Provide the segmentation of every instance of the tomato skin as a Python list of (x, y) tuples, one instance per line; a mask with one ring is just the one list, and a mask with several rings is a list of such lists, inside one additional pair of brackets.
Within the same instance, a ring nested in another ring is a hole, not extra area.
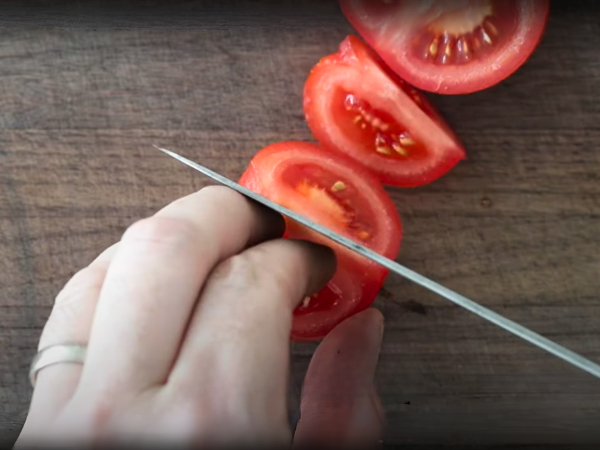
[[(364, 39), (369, 43), (392, 70), (409, 83), (418, 88), (426, 91), (449, 95), (467, 94), (483, 90), (493, 86), (510, 76), (526, 62), (540, 43), (546, 28), (549, 14), (549, 0), (514, 0), (516, 12), (516, 29), (509, 42), (489, 56), (465, 65), (434, 65), (414, 57), (409, 50), (410, 45), (419, 24), (411, 25), (419, 19), (412, 16), (402, 23), (401, 10), (398, 16), (393, 12), (384, 15), (370, 13), (374, 0), (340, 0), (341, 9), (349, 22)], [(400, 8), (411, 3), (406, 0), (398, 0), (393, 7)], [(398, 20), (391, 26), (388, 20)], [(386, 27), (387, 32), (382, 31)]]
[[(268, 146), (256, 155), (240, 179), (240, 184), (319, 223), (394, 260), (399, 251), (402, 234), (400, 219), (392, 201), (375, 178), (352, 160), (309, 143), (299, 142), (282, 142)], [(303, 310), (301, 304), (294, 312), (291, 339), (295, 341), (312, 341), (321, 339), (344, 319), (369, 307), (375, 299), (388, 273), (386, 269), (329, 240), (286, 219), (285, 238), (304, 239), (330, 246), (336, 252), (337, 268), (335, 275), (326, 287), (312, 298), (325, 302), (326, 307)], [(356, 193), (350, 199), (357, 208), (357, 217), (361, 217), (361, 224), (369, 227), (372, 234), (367, 242), (361, 242), (347, 223), (342, 223), (321, 209), (312, 199), (306, 201), (288, 181), (310, 165), (321, 168), (323, 172), (333, 174), (348, 185), (347, 189)]]
[[(374, 173), (381, 182), (388, 185), (404, 187), (415, 187), (427, 184), (437, 179), (449, 171), (460, 161), (466, 158), (462, 145), (452, 130), (424, 96), (390, 70), (373, 51), (355, 36), (348, 36), (341, 44), (338, 52), (323, 58), (312, 70), (306, 82), (304, 92), (304, 108), (306, 120), (313, 134), (323, 147), (343, 153), (352, 158)], [(429, 153), (425, 160), (393, 161), (365, 147), (347, 133), (348, 124), (341, 124), (334, 100), (336, 90), (358, 92), (361, 97), (373, 102), (381, 109), (386, 111), (399, 123), (403, 125), (423, 143)]]

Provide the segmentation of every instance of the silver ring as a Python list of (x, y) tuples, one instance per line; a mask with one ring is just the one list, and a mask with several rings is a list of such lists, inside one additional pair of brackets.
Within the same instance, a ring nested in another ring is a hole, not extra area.
[(32, 387), (35, 387), (37, 373), (42, 369), (48, 366), (60, 363), (71, 363), (82, 364), (84, 363), (87, 350), (87, 346), (76, 344), (59, 344), (40, 350), (33, 359), (30, 367), (29, 376)]

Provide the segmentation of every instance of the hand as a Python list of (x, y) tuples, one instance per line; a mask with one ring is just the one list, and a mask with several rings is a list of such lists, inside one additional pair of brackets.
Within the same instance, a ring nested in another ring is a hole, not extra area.
[[(89, 266), (75, 275), (61, 291), (40, 339), (39, 350), (58, 344), (75, 343), (87, 345), (85, 364), (60, 363), (43, 368), (38, 373), (28, 417), (17, 445), (90, 444), (99, 442), (224, 444), (229, 443), (292, 443), (286, 403), (289, 360), (289, 336), (293, 309), (304, 297), (318, 291), (335, 272), (335, 256), (330, 249), (306, 242), (280, 239), (284, 228), (284, 219), (224, 187), (209, 187), (172, 203), (152, 217), (133, 224), (118, 243), (106, 250)], [(372, 383), (384, 324), (380, 312), (370, 309), (344, 322), (321, 343), (313, 358), (304, 383), (300, 420), (294, 441), (298, 443), (377, 443), (382, 429), (382, 414)]]

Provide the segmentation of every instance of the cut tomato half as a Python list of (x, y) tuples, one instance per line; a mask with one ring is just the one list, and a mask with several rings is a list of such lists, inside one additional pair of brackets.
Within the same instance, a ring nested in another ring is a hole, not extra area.
[(304, 109), (307, 122), (316, 139), (325, 147), (346, 154), (373, 172), (382, 183), (396, 186), (411, 187), (423, 185), (433, 181), (446, 173), (466, 156), (462, 146), (453, 132), (424, 96), (392, 73), (360, 39), (350, 35), (341, 43), (339, 52), (324, 58), (313, 68), (306, 82), (304, 93)]
[(549, 10), (549, 0), (340, 0), (341, 7), (348, 20), (358, 32), (396, 73), (409, 83), (421, 89), (442, 94), (463, 94), (475, 92), (495, 85), (509, 76), (525, 63), (540, 42), (546, 26)]
[[(325, 150), (312, 144), (300, 142), (283, 142), (266, 147), (254, 157), (240, 180), (240, 184), (312, 220), (389, 258), (395, 259), (399, 250), (402, 234), (400, 219), (393, 203), (385, 191), (373, 176), (353, 161), (342, 155)], [(285, 238), (304, 239), (330, 246), (336, 253), (338, 263), (335, 275), (324, 289), (303, 301), (294, 312), (292, 339), (299, 341), (319, 340), (344, 319), (368, 307), (375, 299), (389, 271), (351, 251), (287, 219)]]

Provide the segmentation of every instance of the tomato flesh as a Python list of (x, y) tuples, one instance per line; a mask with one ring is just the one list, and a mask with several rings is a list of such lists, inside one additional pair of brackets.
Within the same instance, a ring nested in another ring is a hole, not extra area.
[(464, 94), (484, 89), (496, 84), (512, 74), (528, 59), (539, 43), (546, 26), (549, 8), (549, 0), (434, 0), (425, 2), (421, 0), (341, 0), (342, 10), (351, 24), (399, 76), (420, 89), (445, 94)]
[(462, 146), (450, 128), (423, 95), (392, 73), (372, 51), (356, 37), (350, 35), (342, 42), (338, 53), (323, 58), (313, 69), (306, 82), (304, 93), (304, 106), (307, 122), (314, 135), (324, 147), (346, 154), (370, 170), (385, 184), (407, 187), (419, 186), (433, 181), (447, 172), (466, 156)]
[[(374, 177), (350, 159), (308, 143), (296, 142), (284, 142), (266, 147), (255, 156), (240, 180), (241, 184), (310, 219), (389, 258), (395, 258), (398, 253), (402, 234), (400, 220), (393, 203)], [(325, 288), (316, 294), (305, 299), (295, 310), (292, 331), (292, 340), (307, 341), (320, 339), (344, 319), (368, 307), (375, 299), (389, 271), (359, 255), (287, 219), (284, 238), (306, 239), (329, 246), (336, 252), (338, 263), (335, 275)]]

